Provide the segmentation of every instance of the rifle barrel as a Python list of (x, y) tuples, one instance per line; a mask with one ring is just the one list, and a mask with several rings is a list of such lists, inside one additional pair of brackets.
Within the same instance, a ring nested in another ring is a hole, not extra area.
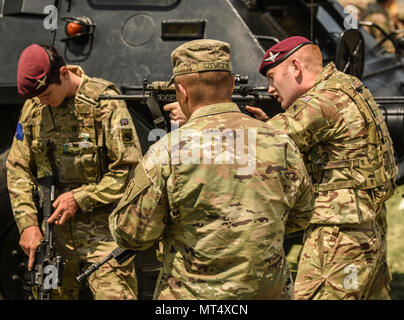
[[(98, 99), (101, 100), (124, 100), (128, 101), (141, 100), (145, 100), (149, 97), (146, 95), (139, 94), (137, 95), (99, 95)], [(237, 94), (234, 94), (232, 97), (233, 101), (240, 102), (249, 102), (252, 100), (257, 99), (260, 101), (274, 100), (272, 99), (274, 98), (270, 95), (247, 95), (245, 96)]]

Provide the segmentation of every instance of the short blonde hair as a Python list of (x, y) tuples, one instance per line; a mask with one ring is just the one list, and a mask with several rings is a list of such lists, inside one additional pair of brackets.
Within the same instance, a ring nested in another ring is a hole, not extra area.
[(176, 85), (181, 84), (187, 88), (194, 101), (201, 103), (207, 103), (219, 100), (232, 100), (233, 82), (233, 77), (231, 73), (226, 71), (211, 71), (207, 72), (193, 73), (176, 76), (175, 81)]
[(320, 49), (317, 45), (311, 44), (303, 47), (299, 50), (298, 50), (294, 56), (298, 58), (302, 63), (305, 68), (314, 72), (316, 72), (322, 69), (323, 67), (323, 62), (322, 55)]

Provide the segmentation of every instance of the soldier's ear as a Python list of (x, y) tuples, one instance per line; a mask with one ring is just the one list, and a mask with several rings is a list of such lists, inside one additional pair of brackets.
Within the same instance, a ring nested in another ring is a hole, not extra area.
[(60, 80), (62, 81), (67, 79), (68, 77), (68, 70), (66, 66), (62, 66), (59, 71), (60, 75)]
[(177, 96), (177, 100), (180, 104), (184, 104), (189, 98), (189, 93), (188, 89), (181, 84), (178, 84), (177, 89), (179, 92), (180, 93), (179, 98), (180, 99), (179, 101)]
[(291, 67), (294, 74), (295, 78), (301, 78), (302, 72), (302, 64), (300, 60), (295, 58), (292, 58), (290, 61), (289, 67)]

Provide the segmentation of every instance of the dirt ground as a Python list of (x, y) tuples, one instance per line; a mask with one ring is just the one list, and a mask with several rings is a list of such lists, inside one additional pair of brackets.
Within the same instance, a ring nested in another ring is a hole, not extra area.
[[(391, 296), (393, 300), (404, 300), (404, 185), (401, 185), (396, 191), (395, 195), (387, 201), (386, 205), (387, 209), (388, 233), (387, 237), (388, 245), (388, 263), (393, 279), (391, 283)], [(297, 256), (301, 247), (300, 245), (293, 245), (287, 257), (288, 261), (290, 265), (293, 277), (295, 277), (297, 269)]]

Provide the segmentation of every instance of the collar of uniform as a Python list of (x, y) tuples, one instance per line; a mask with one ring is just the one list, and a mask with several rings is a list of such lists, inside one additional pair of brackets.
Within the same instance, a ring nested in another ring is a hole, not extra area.
[(324, 80), (328, 79), (335, 71), (337, 71), (335, 64), (332, 62), (331, 62), (324, 67), (320, 74), (316, 79), (313, 87), (314, 87)]
[(221, 103), (209, 105), (204, 106), (199, 108), (195, 111), (193, 113), (189, 119), (190, 122), (190, 120), (202, 117), (218, 114), (230, 112), (240, 112), (240, 111), (236, 104), (232, 102), (228, 102), (224, 103)]
[(330, 62), (328, 65), (323, 68), (321, 72), (316, 79), (312, 88), (310, 89), (302, 95), (295, 101), (291, 104), (289, 108), (290, 108), (294, 107), (296, 103), (304, 97), (310, 92), (315, 89), (318, 84), (327, 79), (335, 72), (338, 70), (333, 62)]

